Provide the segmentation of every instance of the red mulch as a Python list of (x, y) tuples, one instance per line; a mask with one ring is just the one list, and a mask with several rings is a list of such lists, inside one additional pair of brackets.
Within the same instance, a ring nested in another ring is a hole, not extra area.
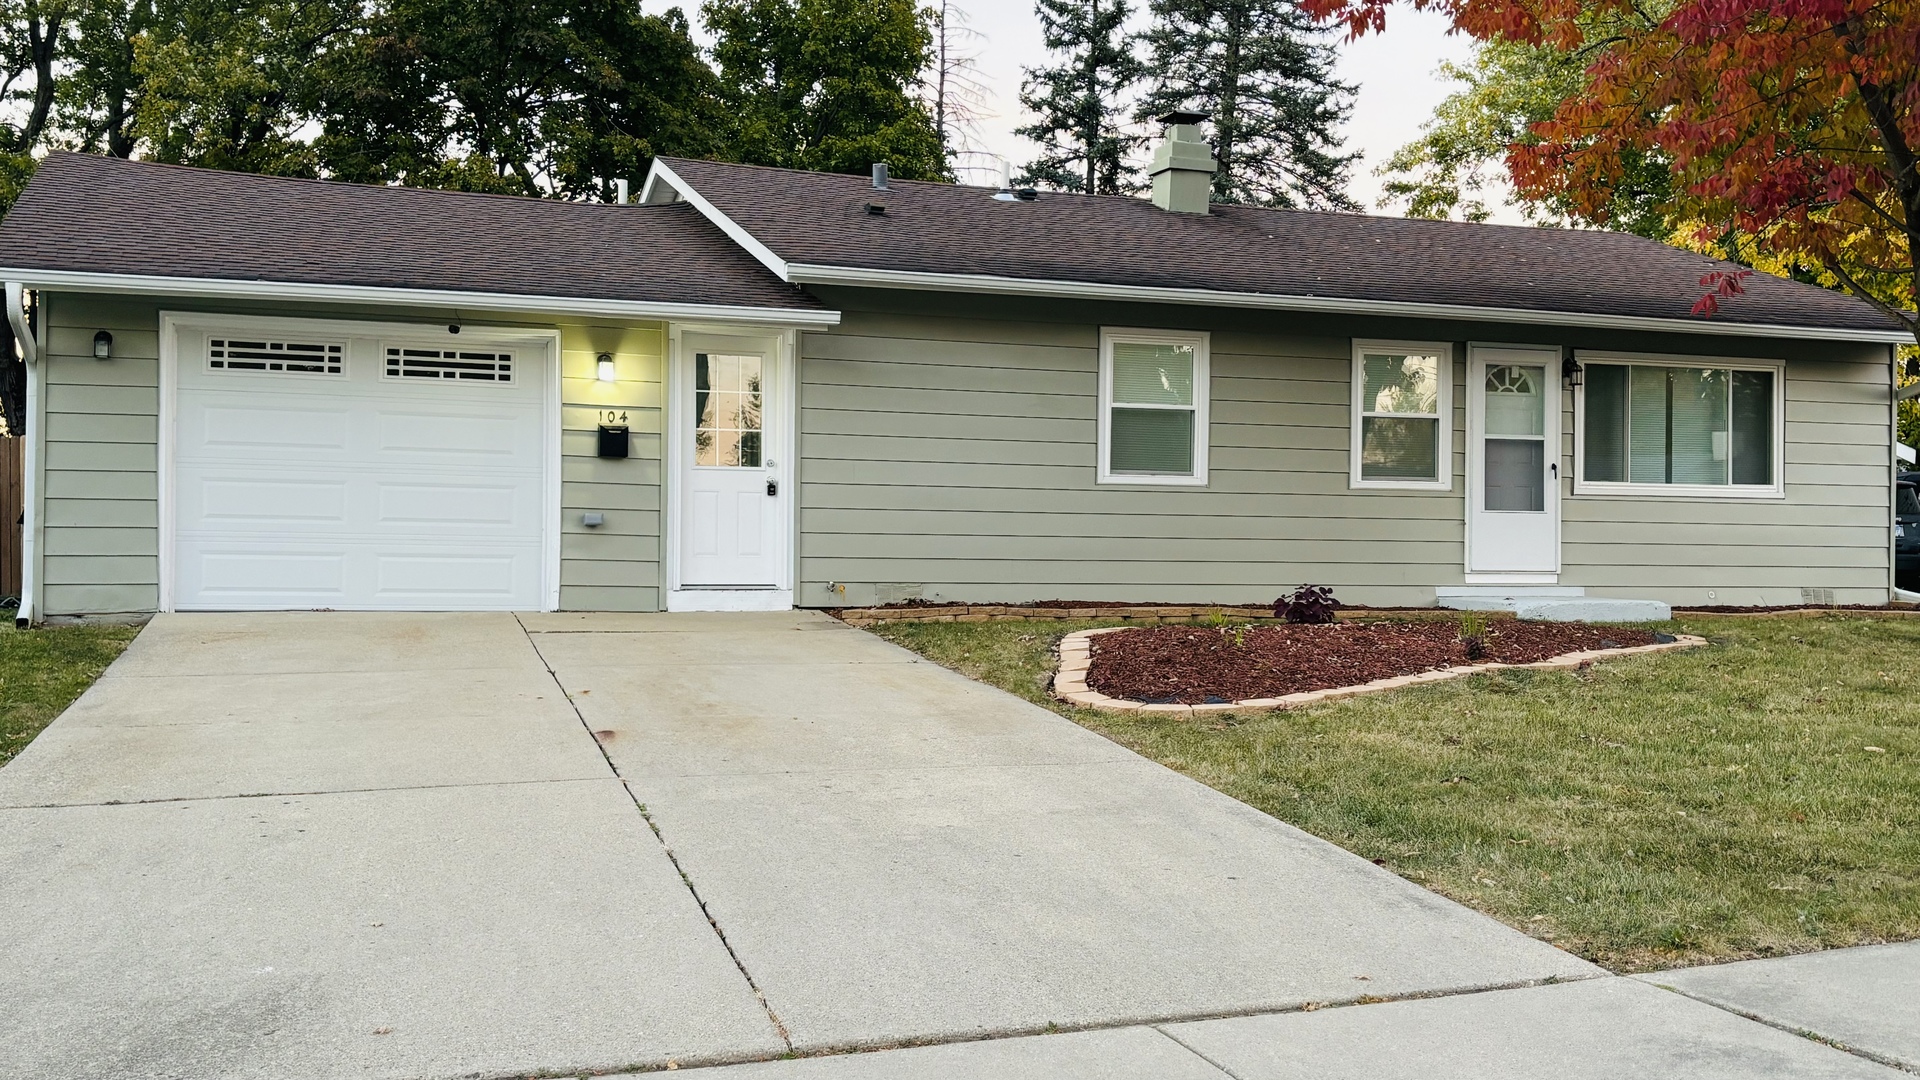
[(1479, 662), (1468, 659), (1456, 622), (1411, 621), (1261, 626), (1241, 630), (1181, 625), (1153, 626), (1094, 636), (1087, 686), (1111, 697), (1140, 701), (1194, 704), (1230, 702), (1341, 687), (1476, 662), (1530, 663), (1577, 651), (1653, 644), (1655, 632), (1633, 628), (1491, 619), (1487, 628), (1487, 653)]

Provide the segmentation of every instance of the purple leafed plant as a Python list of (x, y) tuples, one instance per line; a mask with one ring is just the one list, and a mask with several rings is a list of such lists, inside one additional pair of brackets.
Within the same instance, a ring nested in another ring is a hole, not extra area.
[(1303, 585), (1293, 592), (1276, 600), (1274, 607), (1275, 617), (1282, 618), (1289, 623), (1300, 624), (1329, 624), (1335, 621), (1335, 613), (1343, 605), (1335, 598), (1331, 587)]

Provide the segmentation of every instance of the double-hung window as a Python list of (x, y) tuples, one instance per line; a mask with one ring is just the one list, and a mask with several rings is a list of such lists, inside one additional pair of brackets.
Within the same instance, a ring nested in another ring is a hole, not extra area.
[(1780, 456), (1783, 373), (1779, 365), (1674, 357), (1630, 357), (1594, 354), (1580, 356), (1583, 378), (1579, 396), (1578, 479), (1576, 494), (1636, 494), (1738, 497), (1777, 497), (1783, 493)]
[(1350, 480), (1352, 487), (1405, 488), (1447, 490), (1452, 486), (1451, 433), (1452, 348), (1448, 343), (1391, 341), (1355, 341), (1353, 354)]
[(1201, 333), (1111, 329), (1102, 331), (1100, 349), (1099, 482), (1118, 484), (1202, 485), (1206, 483), (1208, 438), (1208, 335)]

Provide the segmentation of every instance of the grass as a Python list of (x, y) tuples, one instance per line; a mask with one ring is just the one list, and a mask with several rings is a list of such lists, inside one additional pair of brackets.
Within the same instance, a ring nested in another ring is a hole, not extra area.
[(127, 626), (68, 626), (26, 630), (0, 628), (0, 766), (17, 754), (104, 671), (134, 637), (139, 628)]
[(929, 658), (1051, 708), (1134, 750), (1441, 893), (1616, 971), (1632, 971), (1920, 937), (1920, 619), (1833, 614), (1814, 617), (1698, 617), (1667, 626), (1709, 637), (1714, 647), (1608, 661), (1578, 672), (1505, 671), (1287, 712), (1230, 714), (1188, 719), (1097, 712), (1065, 706), (1046, 692), (1061, 634), (1113, 622), (1008, 622), (883, 625), (876, 632)]

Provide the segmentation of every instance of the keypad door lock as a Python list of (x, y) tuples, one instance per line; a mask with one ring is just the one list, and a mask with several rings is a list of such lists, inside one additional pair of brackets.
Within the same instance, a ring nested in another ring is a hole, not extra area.
[(770, 497), (777, 497), (777, 481), (771, 478), (766, 481), (766, 495)]

